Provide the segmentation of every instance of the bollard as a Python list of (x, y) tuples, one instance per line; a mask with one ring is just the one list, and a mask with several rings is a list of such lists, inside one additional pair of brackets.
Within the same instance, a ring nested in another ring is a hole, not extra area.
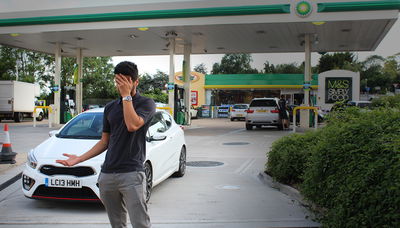
[(12, 164), (16, 163), (15, 158), (17, 153), (13, 152), (11, 146), (10, 138), (8, 130), (8, 126), (6, 123), (4, 126), (5, 139), (3, 143), (2, 149), (0, 153), (0, 164)]

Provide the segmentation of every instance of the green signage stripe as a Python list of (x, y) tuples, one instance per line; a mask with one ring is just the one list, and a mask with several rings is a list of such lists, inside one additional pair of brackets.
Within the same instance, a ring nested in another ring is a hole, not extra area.
[[(221, 86), (228, 85), (232, 86), (237, 85), (270, 85), (304, 85), (304, 74), (220, 74), (218, 75), (205, 75), (205, 85), (208, 86), (216, 85)], [(311, 85), (318, 85), (318, 75), (314, 74), (312, 77)]]
[(160, 19), (181, 18), (203, 17), (218, 16), (232, 16), (247, 15), (270, 14), (285, 14), (290, 13), (290, 4), (278, 4), (276, 5), (264, 5), (250, 6), (228, 7), (202, 8), (187, 9), (165, 10), (148, 11), (126, 12), (116, 13), (94, 14), (73, 15), (55, 16), (42, 17), (20, 18), (0, 19), (0, 27), (10, 26), (33, 25), (55, 24), (68, 23), (98, 22), (107, 21), (130, 20)]
[(352, 2), (348, 2), (326, 3), (318, 3), (318, 12), (332, 12), (353, 11), (362, 11), (383, 10), (400, 10), (400, 0), (383, 0), (381, 1), (368, 1)]

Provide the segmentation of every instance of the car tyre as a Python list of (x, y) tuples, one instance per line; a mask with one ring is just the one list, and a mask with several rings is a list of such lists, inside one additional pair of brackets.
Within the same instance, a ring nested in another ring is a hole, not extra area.
[(185, 175), (186, 167), (186, 148), (183, 146), (181, 149), (181, 151), (179, 159), (179, 170), (172, 175), (175, 177), (183, 177)]
[(253, 128), (254, 127), (250, 124), (246, 124), (246, 130), (252, 130)]
[(234, 118), (230, 118), (231, 121), (234, 121)]
[(146, 186), (145, 193), (145, 197), (146, 203), (149, 202), (151, 195), (153, 179), (153, 175), (152, 168), (149, 162), (146, 162), (144, 166), (145, 177), (146, 179), (146, 183), (145, 188)]

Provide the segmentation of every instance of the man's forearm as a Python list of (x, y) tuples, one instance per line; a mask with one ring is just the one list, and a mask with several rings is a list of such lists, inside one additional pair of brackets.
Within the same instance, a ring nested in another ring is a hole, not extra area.
[(123, 107), (124, 121), (128, 130), (128, 131), (132, 132), (137, 130), (141, 127), (142, 127), (144, 123), (143, 119), (139, 116), (137, 114), (132, 104), (132, 101), (123, 101)]
[(101, 140), (94, 145), (90, 150), (80, 156), (79, 157), (80, 162), (83, 162), (100, 154), (105, 151), (108, 147), (108, 146), (109, 145)]

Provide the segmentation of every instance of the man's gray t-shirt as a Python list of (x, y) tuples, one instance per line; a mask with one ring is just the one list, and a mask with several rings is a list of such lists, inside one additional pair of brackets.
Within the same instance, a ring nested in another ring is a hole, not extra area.
[(137, 92), (133, 98), (132, 103), (137, 114), (144, 120), (145, 124), (139, 129), (133, 132), (128, 132), (124, 119), (123, 106), (121, 98), (113, 101), (107, 104), (104, 110), (103, 125), (103, 132), (110, 133), (110, 136), (107, 153), (101, 171), (105, 173), (123, 173), (135, 171), (144, 171), (143, 164), (146, 157), (146, 143), (145, 138), (151, 119), (155, 112), (155, 104), (152, 99), (142, 96)]

